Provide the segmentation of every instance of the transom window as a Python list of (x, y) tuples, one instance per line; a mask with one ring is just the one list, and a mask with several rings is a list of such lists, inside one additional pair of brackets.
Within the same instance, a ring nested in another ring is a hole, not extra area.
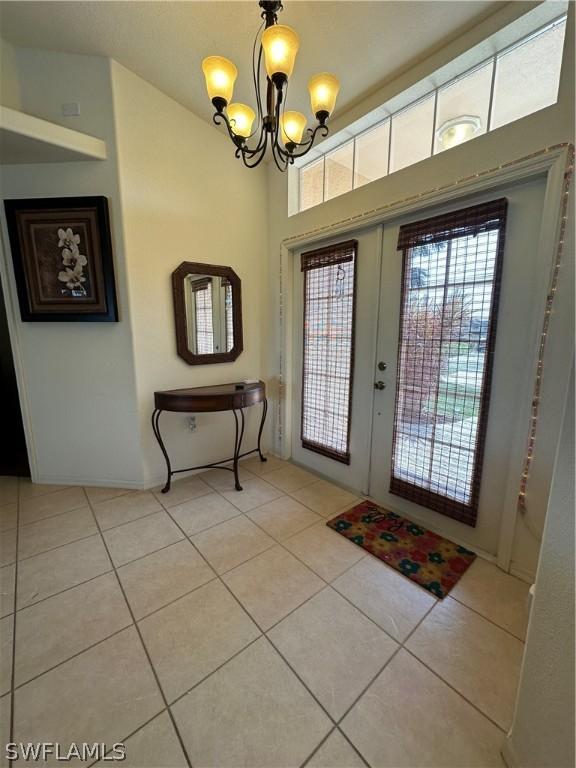
[(346, 139), (342, 144), (298, 170), (298, 211), (302, 211), (428, 158), (554, 104), (557, 100), (566, 23), (566, 14), (552, 22), (407, 106), (393, 113), (374, 126), (350, 139), (351, 128), (346, 131)]

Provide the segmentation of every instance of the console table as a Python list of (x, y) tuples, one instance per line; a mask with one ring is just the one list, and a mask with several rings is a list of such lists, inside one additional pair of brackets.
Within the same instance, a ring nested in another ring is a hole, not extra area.
[[(152, 428), (164, 456), (167, 468), (167, 481), (161, 493), (167, 493), (170, 489), (172, 476), (179, 473), (200, 469), (220, 468), (229, 470), (234, 473), (236, 491), (242, 491), (238, 474), (238, 460), (247, 455), (258, 452), (261, 462), (267, 461), (261, 451), (261, 439), (267, 412), (267, 402), (264, 381), (241, 385), (234, 383), (212, 386), (159, 391), (154, 393), (155, 408), (152, 417)], [(209, 464), (174, 470), (160, 432), (159, 421), (163, 411), (187, 413), (196, 413), (232, 411), (235, 422), (234, 457)], [(259, 403), (263, 404), (262, 413), (258, 435), (257, 447), (241, 454), (241, 447), (244, 434), (245, 418), (243, 409)], [(233, 462), (232, 467), (222, 465)]]

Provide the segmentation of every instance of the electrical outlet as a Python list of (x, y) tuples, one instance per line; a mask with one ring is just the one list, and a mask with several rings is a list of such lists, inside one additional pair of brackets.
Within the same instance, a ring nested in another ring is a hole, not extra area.
[(190, 432), (196, 432), (197, 428), (196, 416), (189, 416), (187, 420), (188, 428)]
[(80, 103), (76, 102), (66, 103), (62, 104), (61, 108), (63, 116), (80, 116)]

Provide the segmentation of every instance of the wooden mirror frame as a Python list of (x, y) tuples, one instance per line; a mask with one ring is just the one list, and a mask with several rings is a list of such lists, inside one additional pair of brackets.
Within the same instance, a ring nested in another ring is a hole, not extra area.
[[(201, 365), (231, 362), (237, 359), (243, 350), (242, 316), (241, 297), (241, 280), (231, 267), (186, 261), (181, 263), (177, 269), (172, 273), (172, 283), (177, 351), (178, 355), (190, 365)], [(188, 346), (185, 297), (184, 285), (186, 277), (191, 274), (210, 275), (228, 278), (232, 288), (234, 343), (232, 348), (229, 352), (205, 354), (193, 354)]]

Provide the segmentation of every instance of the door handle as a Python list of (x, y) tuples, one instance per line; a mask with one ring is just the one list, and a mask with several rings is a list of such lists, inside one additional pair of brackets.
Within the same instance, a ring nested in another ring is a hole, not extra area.
[(386, 384), (382, 381), (381, 380), (379, 381), (374, 382), (374, 388), (378, 390), (384, 390), (386, 386)]

